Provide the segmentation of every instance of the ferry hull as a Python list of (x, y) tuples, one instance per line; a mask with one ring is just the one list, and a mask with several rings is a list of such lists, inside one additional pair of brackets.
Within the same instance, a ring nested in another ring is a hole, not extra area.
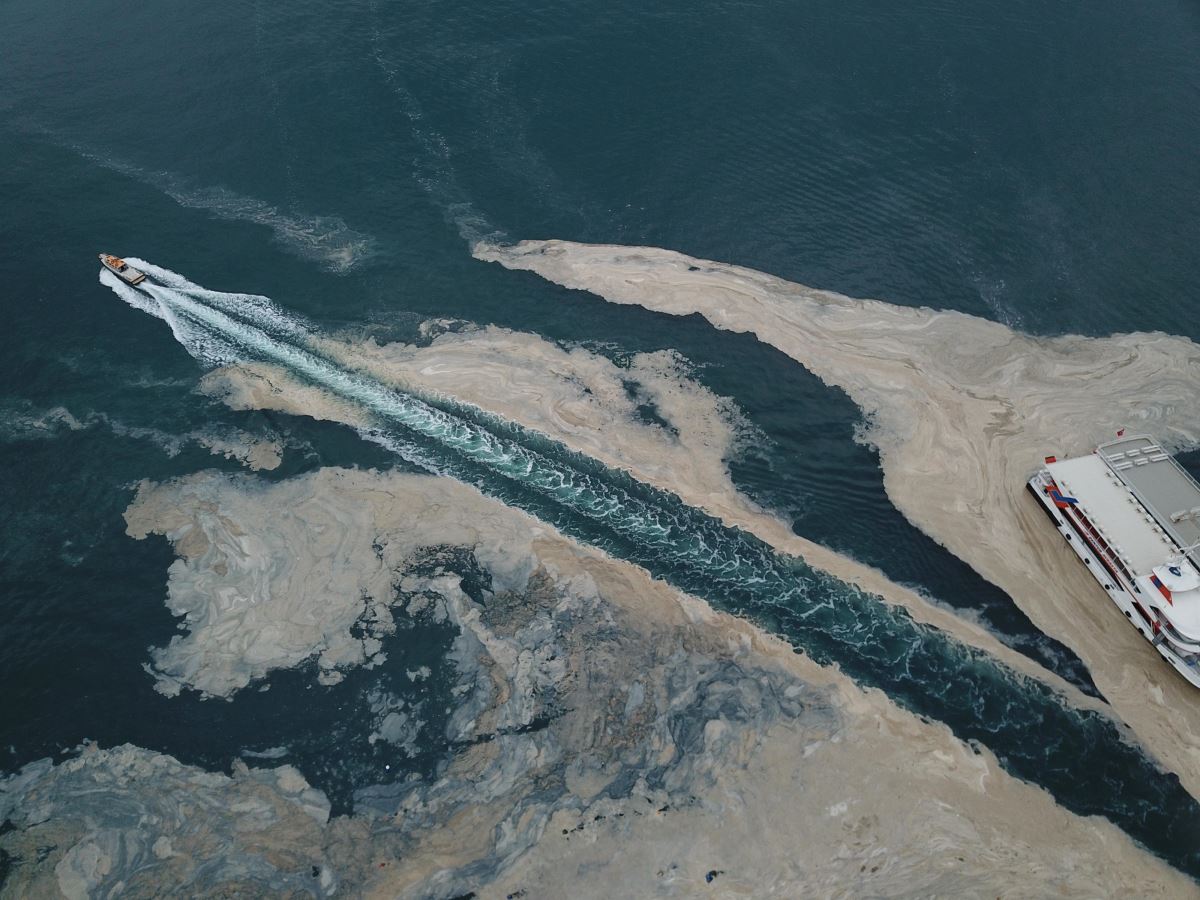
[(1200, 689), (1200, 673), (1196, 666), (1190, 665), (1161, 638), (1157, 639), (1156, 617), (1146, 604), (1140, 602), (1137, 595), (1103, 558), (1084, 533), (1077, 528), (1061, 511), (1047, 492), (1047, 487), (1053, 486), (1053, 479), (1046, 472), (1039, 472), (1026, 485), (1027, 489), (1075, 554), (1116, 606), (1136, 629), (1172, 667), (1194, 686)]

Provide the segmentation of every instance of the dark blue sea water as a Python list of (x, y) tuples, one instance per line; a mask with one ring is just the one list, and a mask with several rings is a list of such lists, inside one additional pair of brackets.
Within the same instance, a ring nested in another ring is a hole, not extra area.
[[(241, 750), (289, 745), (295, 762), (346, 809), (352, 789), (399, 771), (429, 772), (449, 750), (432, 722), (415, 760), (364, 746), (369, 724), (356, 706), (376, 684), (432, 702), (445, 687), (447, 632), (396, 635), (385, 671), (357, 673), (333, 688), (313, 688), (311, 672), (273, 675), (270, 693), (243, 692), (231, 703), (160, 697), (141, 665), (176, 629), (163, 603), (167, 544), (126, 538), (121, 517), (136, 481), (227, 465), (192, 445), (169, 456), (170, 436), (220, 424), (283, 435), (289, 450), (276, 479), (325, 465), (410, 466), (345, 429), (264, 413), (235, 413), (193, 392), (202, 370), (160, 322), (125, 306), (95, 280), (99, 249), (150, 259), (214, 290), (260, 292), (324, 329), (375, 322), (406, 338), (431, 315), (502, 325), (613, 353), (678, 348), (712, 390), (733, 398), (769, 441), (730, 465), (745, 492), (793, 519), (796, 530), (981, 616), (1000, 636), (1088, 689), (1090, 676), (1065, 649), (1036, 632), (1005, 596), (904, 521), (885, 498), (876, 456), (853, 441), (858, 409), (786, 358), (750, 338), (581, 296), (470, 258), (470, 240), (544, 237), (655, 245), (738, 263), (852, 295), (957, 309), (1040, 334), (1159, 329), (1196, 338), (1200, 224), (1200, 11), (1188, 3), (724, 3), (678, 4), (213, 3), (186, 8), (9, 0), (0, 11), (0, 304), (0, 770), (95, 739), (164, 749), (189, 762), (223, 768)], [(854, 629), (812, 630), (796, 606), (850, 595), (837, 583), (764, 557), (754, 567), (780, 578), (770, 597), (662, 550), (540, 496), (529, 484), (476, 467), (426, 435), (421, 447), (449, 472), (783, 633), (811, 652), (995, 750), (1016, 774), (1042, 783), (1075, 810), (1103, 813), (1192, 874), (1199, 872), (1196, 804), (1102, 722), (1063, 712), (1053, 700), (868, 604)], [(705, 534), (740, 561), (762, 550), (677, 505), (501, 424), (480, 426), (672, 516), (684, 542)], [(916, 645), (929, 652), (913, 683), (879, 674)], [(1100, 799), (1074, 774), (1085, 751), (1109, 784)], [(32, 425), (62, 406), (85, 428)], [(424, 663), (436, 676), (415, 687), (401, 673)], [(1029, 734), (1054, 735), (1026, 758)], [(979, 692), (947, 693), (965, 677)]]

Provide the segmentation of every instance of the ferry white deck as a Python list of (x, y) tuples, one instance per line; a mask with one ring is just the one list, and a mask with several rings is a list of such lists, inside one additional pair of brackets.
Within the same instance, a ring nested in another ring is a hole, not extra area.
[(1200, 485), (1167, 453), (1149, 437), (1137, 436), (1098, 447), (1097, 454), (1106, 461), (1114, 473), (1155, 517), (1156, 521), (1182, 547), (1200, 543)]
[(1078, 499), (1082, 511), (1097, 528), (1117, 555), (1134, 575), (1146, 575), (1177, 549), (1163, 530), (1141, 506), (1098, 454), (1053, 462), (1046, 466), (1065, 494)]

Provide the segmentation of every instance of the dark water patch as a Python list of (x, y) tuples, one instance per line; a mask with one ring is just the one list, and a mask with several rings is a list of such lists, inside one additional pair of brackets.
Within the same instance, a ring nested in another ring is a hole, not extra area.
[[(262, 695), (255, 695), (244, 707), (219, 701), (169, 700), (153, 691), (151, 678), (143, 669), (151, 647), (167, 644), (179, 625), (164, 604), (164, 574), (175, 558), (166, 540), (131, 541), (126, 535), (123, 514), (141, 477), (163, 480), (201, 470), (240, 471), (241, 466), (188, 443), (172, 457), (150, 440), (117, 436), (101, 425), (30, 441), (0, 442), (0, 534), (0, 611), (6, 624), (0, 631), (0, 679), (7, 687), (0, 695), (0, 770), (10, 771), (40, 756), (52, 756), (89, 738), (108, 746), (130, 741), (214, 768), (224, 769), (243, 747), (258, 743), (268, 732), (255, 730), (268, 721), (279, 742), (333, 728), (336, 706), (347, 703), (345, 692), (332, 698), (318, 729), (304, 724), (313, 672)], [(393, 454), (366, 443), (345, 426), (274, 414), (230, 412), (228, 423), (249, 429), (264, 427), (285, 435), (290, 446), (279, 469), (259, 476), (275, 480), (329, 465), (350, 464), (384, 469), (409, 468)], [(431, 635), (412, 633), (393, 638), (389, 656), (395, 661), (436, 653)], [(440, 675), (429, 682), (435, 686), (446, 682)]]
[[(0, 889), (3, 889), (4, 885), (12, 871), (14, 860), (13, 856), (4, 850), (0, 850)], [(0, 836), (15, 827), (8, 821), (0, 824)]]
[[(57, 756), (87, 738), (107, 747), (126, 742), (168, 753), (185, 763), (220, 771), (247, 749), (251, 765), (294, 764), (332, 800), (335, 814), (351, 811), (354, 789), (415, 774), (427, 778), (448, 752), (443, 723), (454, 704), (450, 692), (455, 676), (445, 656), (456, 630), (427, 616), (411, 618), (397, 612), (398, 632), (382, 640), (386, 661), (374, 669), (351, 669), (339, 685), (318, 685), (315, 662), (275, 673), (237, 693), (232, 700), (202, 699), (191, 691), (170, 699), (153, 690), (153, 679), (143, 669), (151, 647), (166, 644), (179, 624), (164, 605), (163, 574), (176, 557), (165, 539), (128, 542), (114, 526), (79, 566), (38, 578), (33, 563), (3, 573), (5, 636), (0, 676), (9, 687), (0, 698), (0, 720), (9, 725), (0, 736), (0, 769), (9, 771), (41, 756)], [(392, 710), (410, 718), (411, 739), (399, 746), (371, 736)], [(425, 667), (429, 671), (414, 680), (408, 673)]]
[[(445, 736), (445, 721), (455, 702), (451, 694), (455, 677), (446, 657), (456, 629), (427, 616), (410, 618), (397, 611), (398, 632), (382, 640), (386, 660), (374, 669), (356, 668), (344, 672), (344, 680), (332, 687), (318, 684), (316, 662), (272, 673), (269, 677), (238, 692), (231, 701), (201, 700), (190, 692), (156, 703), (169, 728), (156, 727), (129, 739), (140, 746), (159, 747), (187, 763), (209, 769), (223, 769), (243, 750), (281, 747), (287, 754), (255, 765), (295, 764), (311, 784), (326, 793), (335, 815), (352, 813), (354, 791), (367, 785), (400, 781), (411, 776), (430, 778), (451, 748)], [(389, 713), (407, 717), (405, 741), (398, 744), (377, 736)], [(424, 667), (430, 671), (426, 677), (410, 678), (408, 674)]]
[(345, 425), (272, 411), (246, 413), (249, 425), (259, 418), (274, 432), (285, 436), (281, 464), (274, 469), (257, 473), (260, 478), (274, 482), (281, 481), (328, 467), (370, 469), (385, 471), (422, 472), (420, 468), (408, 463), (383, 447), (364, 442), (357, 431)]
[(622, 386), (628, 398), (635, 403), (634, 412), (636, 420), (644, 424), (659, 428), (673, 436), (678, 436), (678, 429), (669, 421), (663, 417), (657, 406), (636, 381), (623, 379)]

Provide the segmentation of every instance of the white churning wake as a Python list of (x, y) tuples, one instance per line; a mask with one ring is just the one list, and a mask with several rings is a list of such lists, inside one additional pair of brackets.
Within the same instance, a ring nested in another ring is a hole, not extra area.
[[(271, 362), (370, 412), (383, 428), (396, 423), (457, 454), (631, 537), (659, 545), (661, 550), (704, 550), (704, 540), (681, 539), (680, 526), (670, 515), (602, 481), (433, 406), (412, 395), (390, 389), (369, 376), (339, 366), (304, 346), (314, 336), (298, 319), (283, 312), (263, 296), (210, 292), (173, 272), (131, 256), (130, 263), (155, 279), (143, 283), (144, 290), (132, 289), (105, 271), (100, 279), (134, 307), (166, 321), (175, 337), (196, 360), (211, 366), (255, 359)], [(425, 450), (398, 436), (377, 432), (369, 434), (419, 465), (440, 472), (445, 468)], [(725, 566), (741, 567), (740, 559), (727, 559)]]

